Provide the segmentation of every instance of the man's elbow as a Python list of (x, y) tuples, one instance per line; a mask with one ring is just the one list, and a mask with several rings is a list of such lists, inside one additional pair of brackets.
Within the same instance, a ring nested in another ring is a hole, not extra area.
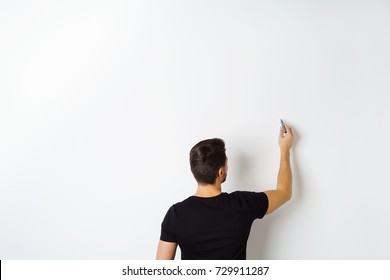
[(290, 201), (292, 198), (292, 192), (290, 192), (287, 194), (287, 198), (286, 202)]
[(285, 203), (291, 200), (292, 198), (292, 192), (290, 191), (284, 191), (283, 194), (283, 199)]
[(291, 201), (292, 195), (292, 190), (291, 188), (281, 187), (278, 186), (277, 191), (278, 192), (281, 199), (285, 202), (289, 201), (290, 199)]

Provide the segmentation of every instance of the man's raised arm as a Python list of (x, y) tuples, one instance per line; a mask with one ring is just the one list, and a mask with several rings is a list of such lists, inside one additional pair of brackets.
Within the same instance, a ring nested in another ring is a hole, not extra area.
[(280, 164), (277, 181), (277, 189), (265, 191), (268, 198), (269, 204), (268, 209), (266, 214), (270, 214), (291, 199), (292, 193), (292, 174), (290, 162), (290, 150), (293, 140), (293, 136), (291, 128), (285, 124), (286, 129), (287, 133), (285, 135), (283, 127), (280, 128), (279, 138), (280, 154), (281, 152)]

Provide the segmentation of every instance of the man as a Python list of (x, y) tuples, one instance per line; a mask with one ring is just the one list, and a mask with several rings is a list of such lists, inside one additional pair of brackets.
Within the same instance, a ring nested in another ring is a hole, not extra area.
[(220, 139), (210, 139), (199, 142), (190, 150), (190, 162), (191, 170), (198, 184), (196, 194), (170, 207), (162, 223), (160, 240), (158, 246), (156, 259), (167, 260), (173, 260), (175, 256), (177, 245), (181, 248), (182, 258), (195, 260), (206, 259), (246, 259), (246, 247), (252, 223), (256, 219), (261, 219), (265, 215), (271, 213), (291, 199), (292, 191), (292, 175), (290, 163), (290, 150), (293, 139), (292, 129), (286, 125), (286, 133), (282, 126), (279, 135), (279, 144), (281, 156), (276, 190), (270, 190), (263, 192), (251, 192), (237, 191), (229, 194), (222, 192), (221, 185), (226, 179), (228, 167), (224, 141)]

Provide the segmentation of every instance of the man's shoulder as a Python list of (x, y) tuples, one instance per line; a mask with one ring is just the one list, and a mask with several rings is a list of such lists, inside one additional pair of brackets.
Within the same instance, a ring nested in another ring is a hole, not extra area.
[(267, 196), (266, 196), (265, 192), (261, 191), (262, 192), (250, 191), (235, 191), (229, 194), (228, 194), (230, 198), (237, 200), (259, 200), (257, 199), (263, 200), (267, 200)]
[(248, 191), (235, 191), (230, 193), (227, 195), (234, 196), (245, 196), (258, 195), (262, 193), (264, 193), (264, 192)]
[(187, 205), (192, 204), (193, 200), (193, 196), (190, 196), (181, 201), (177, 202), (172, 205), (173, 208), (178, 208), (185, 207)]

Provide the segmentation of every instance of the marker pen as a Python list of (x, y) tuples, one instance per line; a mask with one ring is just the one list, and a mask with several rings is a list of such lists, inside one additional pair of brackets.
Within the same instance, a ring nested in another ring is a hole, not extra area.
[(281, 123), (281, 125), (282, 125), (284, 130), (284, 134), (288, 133), (287, 132), (286, 128), (282, 119), (280, 119)]

